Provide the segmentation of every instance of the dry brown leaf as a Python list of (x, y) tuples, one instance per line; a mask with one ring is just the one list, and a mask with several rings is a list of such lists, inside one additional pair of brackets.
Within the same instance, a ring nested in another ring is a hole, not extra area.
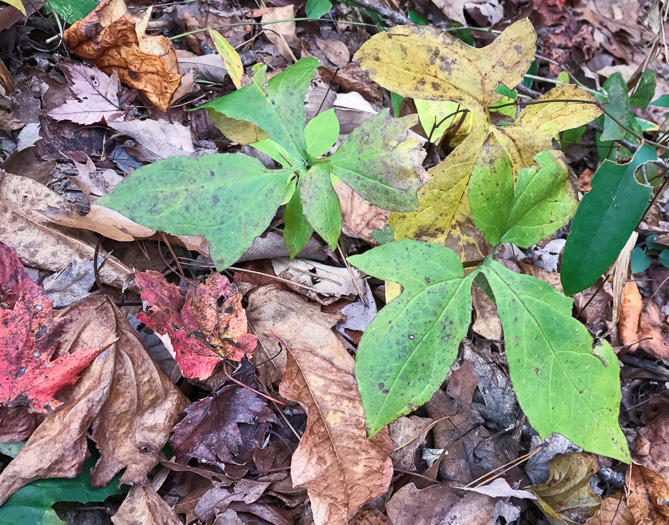
[(626, 503), (621, 497), (619, 493), (603, 500), (599, 510), (596, 514), (585, 522), (585, 525), (636, 525), (637, 523), (634, 519), (634, 517), (628, 508)]
[(669, 414), (667, 410), (669, 403), (669, 393), (665, 392), (651, 396), (648, 411), (648, 422), (646, 426), (640, 429), (638, 434), (634, 458), (636, 462), (660, 474), (669, 482)]
[(669, 488), (665, 479), (659, 474), (641, 465), (631, 464), (626, 475), (626, 485), (629, 492), (627, 504), (637, 524), (650, 525), (669, 525), (669, 507), (666, 503), (669, 499)]
[(497, 308), (495, 304), (482, 288), (476, 286), (473, 296), (473, 305), (476, 313), (476, 317), (472, 327), (474, 331), (484, 338), (492, 340), (502, 340), (502, 329), (501, 322), (497, 313)]
[(147, 473), (158, 463), (158, 457), (180, 413), (188, 401), (151, 359), (141, 340), (130, 326), (122, 313), (112, 306), (104, 296), (93, 295), (58, 313), (68, 322), (58, 348), (70, 350), (104, 344), (108, 341), (118, 339), (102, 352), (82, 374), (79, 380), (64, 396), (61, 408), (49, 415), (35, 431), (19, 453), (0, 475), (0, 504), (17, 490), (36, 479), (66, 477), (74, 477), (80, 473), (83, 463), (88, 455), (87, 442), (88, 428), (92, 424), (94, 429), (93, 436), (102, 455), (94, 469), (91, 478), (93, 486), (105, 486), (121, 468), (126, 468), (120, 482), (131, 484), (145, 482)]
[(488, 525), (494, 522), (491, 513), (495, 503), (494, 499), (484, 495), (473, 492), (467, 492), (463, 496), (447, 486), (438, 484), (419, 490), (413, 483), (409, 483), (396, 492), (386, 506), (389, 521), (394, 525), (424, 525), (447, 524)]
[(364, 240), (373, 244), (378, 244), (376, 240), (369, 234), (376, 229), (384, 230), (386, 221), (390, 212), (382, 209), (372, 204), (363, 198), (344, 183), (339, 181), (334, 187), (339, 199), (342, 215), (342, 232), (346, 235)]
[(142, 486), (135, 486), (131, 488), (122, 504), (115, 515), (111, 518), (114, 525), (137, 525), (141, 524), (160, 525), (182, 525), (181, 520), (177, 516), (172, 508), (159, 496), (150, 484)]
[(283, 290), (275, 285), (265, 285), (248, 294), (247, 318), (253, 331), (259, 338), (261, 345), (253, 352), (253, 360), (258, 368), (259, 382), (268, 386), (282, 378), (286, 362), (286, 354), (276, 339), (268, 336), (272, 332), (291, 348), (299, 348), (313, 352), (325, 351), (342, 367), (350, 357), (331, 328), (343, 318), (340, 314), (321, 312), (319, 305), (310, 302), (295, 293)]
[(628, 281), (625, 286), (621, 309), (620, 313), (619, 326), (620, 335), (624, 344), (629, 345), (638, 341), (637, 334), (639, 327), (639, 321), (643, 304), (641, 296), (637, 286), (634, 282)]
[[(233, 25), (229, 27), (218, 27), (233, 24), (239, 24), (241, 21), (238, 16), (226, 17), (208, 11), (201, 17), (195, 18), (187, 12), (184, 12), (184, 19), (187, 31), (195, 31), (199, 29), (214, 28), (222, 34), (235, 49), (245, 42), (249, 26), (239, 25)], [(210, 50), (215, 50), (216, 48), (207, 30), (186, 36), (186, 40), (193, 53), (199, 55), (205, 52), (202, 45), (206, 44)]]
[(388, 525), (388, 520), (386, 516), (378, 510), (370, 508), (364, 508), (357, 512), (355, 516), (350, 520), (349, 525)]
[(290, 347), (283, 379), (279, 390), (282, 396), (301, 403), (307, 410), (307, 426), (299, 445), (292, 458), (291, 475), (294, 486), (306, 484), (316, 525), (346, 525), (348, 521), (362, 505), (382, 494), (388, 489), (393, 473), (392, 461), (387, 455), (393, 450), (388, 430), (384, 429), (371, 439), (367, 438), (364, 413), (354, 374), (354, 359), (347, 354), (344, 360), (338, 351), (332, 356), (326, 347), (318, 346), (314, 351), (304, 350), (297, 347)]
[(18, 442), (27, 440), (42, 420), (44, 416), (26, 407), (0, 407), (0, 421), (2, 421), (0, 428), (0, 443)]
[(633, 232), (611, 268), (612, 278), (612, 292), (613, 296), (612, 317), (612, 324), (617, 324), (620, 318), (620, 314), (622, 310), (630, 264), (631, 254), (635, 246), (638, 236), (638, 232)]
[[(641, 313), (639, 321), (639, 330), (637, 334), (636, 341), (640, 341), (638, 347), (652, 355), (661, 359), (669, 359), (669, 326), (667, 323), (667, 316), (663, 314), (660, 308), (655, 301), (649, 301)], [(636, 345), (631, 349), (637, 349)]]
[(422, 418), (418, 416), (413, 416), (407, 417), (403, 416), (392, 422), (388, 427), (394, 450), (390, 455), (393, 461), (393, 465), (397, 469), (413, 471), (415, 468), (414, 460), (416, 452), (422, 445), (425, 440), (429, 428), (433, 421), (431, 418)]
[(316, 44), (323, 53), (327, 59), (331, 61), (335, 65), (341, 68), (350, 62), (350, 53), (345, 43), (340, 40), (334, 39), (330, 39), (324, 40), (316, 37)]
[(128, 14), (127, 9), (123, 0), (104, 0), (99, 6), (83, 19), (74, 23), (63, 35), (66, 44), (79, 56), (89, 61), (108, 74), (116, 73), (121, 81), (133, 88), (143, 92), (161, 111), (166, 111), (173, 95), (179, 85), (181, 77), (179, 73), (176, 55), (171, 42), (167, 37), (148, 35), (145, 32), (151, 13), (150, 8), (141, 20), (136, 20)]
[[(274, 23), (263, 26), (265, 36), (274, 45), (281, 56), (289, 62), (296, 62), (297, 60), (290, 47), (296, 47), (299, 42), (295, 33), (296, 29), (296, 25), (295, 21), (287, 22)], [(280, 7), (273, 7), (265, 8), (261, 21), (265, 24), (279, 20), (292, 20), (295, 16), (296, 6), (291, 4)]]
[(347, 91), (357, 92), (366, 99), (380, 107), (383, 105), (383, 97), (379, 86), (369, 78), (369, 76), (355, 63), (350, 63), (338, 69), (336, 75), (332, 69), (322, 66), (317, 69), (321, 77), (325, 82), (337, 84)]
[[(47, 187), (32, 180), (0, 171), (0, 240), (12, 248), (25, 266), (56, 272), (63, 270), (70, 264), (91, 261), (94, 257), (96, 239), (91, 233), (63, 228), (51, 224), (40, 211), (50, 209), (64, 210), (73, 215), (77, 214), (73, 205)], [(112, 256), (100, 267), (100, 277), (103, 283), (122, 289), (130, 287), (134, 277), (133, 271)], [(100, 257), (105, 255), (101, 250)]]

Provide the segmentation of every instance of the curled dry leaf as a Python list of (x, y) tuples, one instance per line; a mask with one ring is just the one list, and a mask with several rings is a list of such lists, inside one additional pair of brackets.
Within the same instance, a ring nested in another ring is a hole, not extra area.
[(390, 212), (382, 209), (372, 204), (368, 201), (364, 199), (343, 182), (339, 181), (334, 187), (339, 199), (342, 216), (342, 232), (348, 236), (362, 239), (373, 244), (377, 244), (376, 240), (371, 237), (370, 233), (376, 229), (384, 230), (386, 221)]
[(58, 315), (63, 321), (63, 334), (59, 341), (59, 349), (73, 350), (98, 346), (111, 339), (118, 340), (100, 354), (82, 374), (80, 380), (67, 392), (59, 409), (46, 417), (11, 463), (0, 474), (0, 504), (20, 488), (37, 479), (65, 477), (74, 477), (80, 473), (84, 461), (88, 455), (87, 439), (89, 426), (93, 425), (93, 437), (102, 454), (91, 475), (93, 486), (106, 486), (120, 469), (126, 468), (120, 482), (130, 484), (145, 482), (147, 473), (158, 463), (159, 453), (168, 440), (170, 431), (187, 401), (176, 387), (153, 362), (142, 342), (121, 313), (104, 296), (92, 295), (69, 308), (59, 311)]
[(182, 525), (181, 520), (177, 516), (174, 511), (156, 492), (150, 484), (140, 486), (135, 486), (131, 488), (122, 504), (115, 515), (111, 518), (114, 525), (132, 525), (143, 524), (168, 525)]
[(641, 296), (637, 286), (634, 282), (628, 281), (625, 286), (619, 322), (619, 328), (621, 339), (625, 345), (630, 345), (638, 341), (637, 334), (639, 327), (639, 321), (643, 305)]
[(216, 365), (224, 358), (240, 361), (244, 356), (252, 353), (257, 341), (255, 336), (247, 333), (247, 323), (246, 314), (241, 304), (242, 296), (234, 283), (230, 283), (223, 275), (215, 273), (209, 276), (205, 284), (199, 286), (194, 294), (187, 294), (184, 299), (177, 286), (168, 282), (163, 275), (157, 272), (136, 272), (137, 283), (141, 290), (142, 299), (148, 303), (147, 311), (137, 315), (137, 319), (144, 323), (160, 335), (166, 336), (163, 340), (172, 351), (184, 377), (206, 379), (211, 375)]
[(319, 347), (315, 352), (292, 347), (288, 351), (288, 357), (280, 392), (282, 396), (301, 403), (306, 409), (308, 417), (307, 426), (299, 445), (292, 458), (291, 475), (294, 486), (306, 484), (316, 525), (345, 525), (360, 507), (388, 490), (393, 472), (392, 462), (388, 456), (393, 447), (387, 429), (382, 430), (371, 439), (367, 439), (364, 413), (354, 374), (354, 358), (343, 359), (340, 352), (332, 356), (328, 354), (327, 348)]
[(178, 72), (177, 58), (171, 42), (167, 37), (147, 35), (145, 31), (151, 14), (150, 8), (141, 20), (136, 20), (129, 15), (123, 0), (104, 0), (85, 18), (76, 22), (64, 32), (63, 37), (67, 45), (79, 56), (91, 62), (107, 74), (116, 73), (120, 80), (131, 87), (143, 92), (159, 109), (166, 112), (173, 94), (179, 86), (181, 76)]
[(621, 497), (619, 493), (603, 500), (600, 508), (595, 515), (586, 521), (584, 525), (635, 525), (639, 522), (635, 521), (634, 516), (629, 509), (626, 502)]
[[(273, 23), (264, 26), (264, 33), (267, 39), (274, 45), (281, 56), (288, 62), (296, 61), (295, 57), (290, 48), (296, 46), (299, 41), (296, 35), (296, 25), (295, 21), (288, 21), (286, 22)], [(292, 20), (295, 16), (296, 6), (291, 4), (279, 7), (273, 7), (265, 8), (262, 17), (262, 23), (274, 22), (280, 20)]]
[(422, 418), (418, 416), (403, 417), (392, 422), (389, 426), (389, 430), (394, 450), (390, 455), (393, 461), (394, 467), (398, 469), (413, 471), (415, 467), (414, 459), (417, 449), (422, 446), (433, 420), (429, 418)]
[(669, 487), (666, 479), (659, 474), (641, 465), (631, 464), (625, 478), (627, 488), (629, 492), (627, 503), (628, 508), (634, 517), (634, 524), (669, 525), (669, 507), (665, 504), (669, 499)]
[[(22, 263), (26, 266), (55, 272), (59, 272), (72, 263), (78, 263), (93, 260), (96, 240), (92, 234), (60, 227), (49, 223), (41, 211), (51, 209), (64, 210), (73, 216), (77, 214), (76, 208), (70, 203), (42, 184), (27, 178), (6, 173), (0, 170), (0, 241), (9, 245), (17, 254)], [(133, 279), (132, 270), (112, 256), (100, 268), (100, 279), (105, 284), (124, 289), (130, 286)], [(105, 254), (101, 252), (100, 257)]]
[(59, 345), (64, 323), (54, 315), (53, 303), (41, 287), (33, 283), (14, 252), (6, 245), (0, 242), (0, 298), (8, 306), (0, 309), (0, 404), (10, 408), (24, 406), (42, 412), (60, 405), (59, 401), (54, 399), (54, 395), (66, 385), (74, 383), (82, 370), (86, 368), (97, 355), (115, 341), (113, 337), (96, 346), (59, 351)]
[(650, 354), (661, 359), (669, 359), (669, 336), (667, 332), (667, 317), (662, 311), (655, 301), (649, 301), (646, 305), (645, 309), (642, 310), (639, 322), (639, 331), (635, 340), (639, 342), (639, 347)]

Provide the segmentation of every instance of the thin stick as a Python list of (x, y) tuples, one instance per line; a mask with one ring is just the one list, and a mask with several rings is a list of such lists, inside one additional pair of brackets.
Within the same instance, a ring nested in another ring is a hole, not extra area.
[(450, 418), (449, 415), (434, 421), (424, 429), (420, 431), (412, 437), (406, 442), (399, 446), (392, 451), (395, 452), (403, 448), (408, 445), (416, 439), (423, 433), (425, 433), (432, 429), (435, 425)]
[[(542, 449), (544, 445), (541, 445), (534, 450), (514, 460), (494, 469), (466, 485), (465, 488), (468, 488), (472, 486), (480, 486), (485, 483), (489, 483), (509, 470), (532, 457)], [(497, 473), (494, 472), (500, 469), (504, 469)]]

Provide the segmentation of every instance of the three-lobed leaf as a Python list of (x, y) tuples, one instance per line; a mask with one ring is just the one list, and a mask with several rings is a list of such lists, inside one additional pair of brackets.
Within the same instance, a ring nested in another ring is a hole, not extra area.
[(427, 402), (445, 378), (457, 354), (459, 343), (466, 334), (469, 325), (472, 304), (471, 291), (472, 275), (465, 276), (462, 264), (454, 251), (432, 243), (403, 240), (380, 246), (361, 255), (349, 257), (350, 263), (369, 274), (388, 281), (398, 282), (404, 286), (404, 292), (381, 311), (363, 334), (356, 358), (356, 375), (366, 417), (368, 432), (372, 435), (401, 415), (407, 414)]
[(136, 222), (154, 229), (180, 235), (203, 235), (210, 242), (210, 253), (217, 268), (222, 269), (232, 265), (265, 229), (286, 196), (287, 186), (294, 176), (292, 170), (267, 170), (258, 159), (236, 154), (220, 154), (193, 159), (180, 157), (162, 160), (141, 168), (114, 189), (113, 193), (103, 196), (97, 203), (117, 211)]
[(494, 261), (488, 261), (481, 267), (495, 297), (505, 336), (505, 346), (512, 382), (520, 404), (532, 425), (543, 439), (552, 432), (558, 432), (586, 450), (609, 456), (624, 462), (630, 461), (627, 443), (618, 423), (618, 417), (621, 398), (618, 359), (606, 340), (593, 345), (592, 337), (585, 327), (571, 316), (573, 301), (559, 293), (547, 283), (530, 276), (517, 274)]
[(642, 164), (656, 160), (657, 156), (655, 149), (644, 143), (628, 164), (622, 165), (606, 160), (598, 168), (591, 182), (592, 190), (583, 197), (574, 217), (564, 250), (561, 268), (561, 281), (566, 295), (572, 295), (589, 287), (604, 273), (615, 260), (639, 222), (647, 206), (653, 189), (638, 183), (633, 175)]

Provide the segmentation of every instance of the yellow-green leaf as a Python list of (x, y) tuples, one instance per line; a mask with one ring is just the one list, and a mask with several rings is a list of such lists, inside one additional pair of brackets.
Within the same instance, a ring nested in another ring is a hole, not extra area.
[(26, 15), (26, 11), (25, 8), (22, 3), (21, 0), (0, 0), (1, 1), (14, 7), (20, 11), (23, 15)]
[(366, 42), (354, 57), (373, 79), (383, 87), (402, 96), (428, 100), (448, 100), (459, 103), (471, 111), (479, 126), (485, 125), (488, 119), (487, 107), (502, 96), (493, 91), (500, 81), (511, 88), (518, 84), (534, 59), (536, 47), (536, 35), (532, 25), (528, 19), (523, 19), (511, 25), (491, 44), (483, 48), (473, 48), (448, 33), (429, 26), (398, 26), (386, 32), (379, 33)]
[(229, 75), (237, 89), (242, 88), (241, 80), (243, 73), (243, 65), (239, 55), (231, 44), (217, 31), (211, 28), (209, 32), (217, 50), (220, 54)]

